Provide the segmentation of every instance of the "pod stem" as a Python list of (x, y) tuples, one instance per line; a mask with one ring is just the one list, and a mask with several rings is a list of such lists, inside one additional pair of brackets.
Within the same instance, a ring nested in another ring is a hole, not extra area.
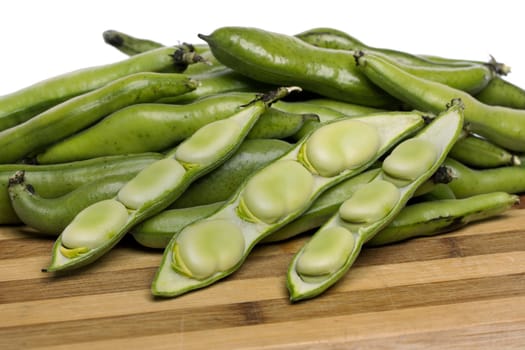
[(8, 186), (12, 186), (24, 183), (25, 171), (21, 170), (19, 170), (12, 176), (8, 179)]
[(508, 75), (511, 71), (511, 67), (503, 63), (498, 62), (494, 57), (495, 56), (490, 55), (490, 59), (488, 63), (485, 64), (492, 69), (496, 74), (504, 76)]
[(177, 48), (171, 56), (174, 61), (174, 66), (183, 71), (187, 68), (188, 65), (195, 63), (200, 63), (211, 64), (206, 59), (197, 53), (196, 54), (195, 47), (191, 44), (187, 43), (183, 43), (177, 46)]
[(453, 170), (449, 167), (444, 165), (441, 165), (437, 170), (431, 178), (431, 181), (436, 184), (447, 184), (451, 182), (455, 177)]

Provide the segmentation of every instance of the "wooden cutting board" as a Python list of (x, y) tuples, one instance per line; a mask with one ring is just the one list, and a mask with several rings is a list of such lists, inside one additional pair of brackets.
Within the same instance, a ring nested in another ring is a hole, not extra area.
[(295, 304), (289, 303), (285, 282), (285, 273), (292, 256), (307, 238), (299, 237), (283, 243), (257, 247), (239, 272), (210, 287), (174, 299), (156, 300), (149, 293), (150, 284), (161, 257), (161, 252), (142, 248), (129, 238), (93, 266), (59, 277), (39, 271), (48, 264), (53, 239), (38, 237), (25, 227), (0, 227), (0, 349), (240, 349), (270, 348), (275, 349), (443, 349), (458, 348), (481, 349), (525, 349), (525, 210), (516, 208), (497, 218), (474, 224), (450, 234), (413, 240), (390, 246), (365, 249), (355, 265), (342, 281), (318, 298)]

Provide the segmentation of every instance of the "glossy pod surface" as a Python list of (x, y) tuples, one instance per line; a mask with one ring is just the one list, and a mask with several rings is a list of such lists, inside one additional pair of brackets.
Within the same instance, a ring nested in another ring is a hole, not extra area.
[(370, 106), (378, 106), (391, 105), (394, 100), (364, 78), (357, 70), (351, 53), (314, 47), (295, 37), (266, 31), (257, 28), (235, 27), (224, 27), (216, 30), (209, 36), (199, 35), (201, 39), (205, 40), (218, 60), (225, 65), (238, 72), (255, 80), (272, 84), (283, 85), (297, 85), (307, 90), (329, 97)]
[(174, 60), (175, 52), (182, 48), (174, 47), (166, 47), (132, 57), (122, 61), (102, 66), (87, 68), (68, 73), (48, 79), (7, 95), (0, 97), (0, 131), (15, 126), (31, 118), (41, 112), (63, 101), (95, 89), (122, 77), (141, 72), (156, 72), (174, 68), (177, 62)]
[(468, 124), (469, 130), (508, 150), (520, 152), (525, 151), (525, 111), (497, 106), (491, 106), (482, 103), (467, 93), (450, 87), (446, 85), (420, 78), (405, 71), (390, 61), (380, 56), (361, 52), (355, 55), (359, 66), (369, 79), (390, 93), (414, 108), (436, 113), (444, 108), (451, 99), (460, 98), (465, 106), (465, 120)]
[[(130, 106), (119, 110), (111, 114), (93, 126), (52, 145), (37, 156), (37, 161), (41, 164), (56, 163), (92, 158), (102, 156), (135, 153), (163, 151), (173, 147), (190, 136), (203, 126), (211, 122), (226, 118), (237, 112), (241, 106), (247, 103), (254, 98), (254, 93), (246, 93), (236, 92), (210, 96), (186, 105), (172, 105), (156, 103), (147, 103)], [(249, 134), (247, 138), (286, 138), (298, 132), (306, 121), (315, 117), (282, 112), (271, 108), (263, 114)]]
[(26, 156), (39, 151), (43, 148), (84, 128), (99, 120), (112, 112), (132, 104), (150, 102), (158, 99), (163, 96), (178, 95), (196, 88), (197, 82), (184, 75), (175, 73), (137, 73), (116, 80), (100, 88), (64, 102), (15, 127), (0, 132), (0, 147), (2, 151), (0, 155), (0, 163), (16, 162)]

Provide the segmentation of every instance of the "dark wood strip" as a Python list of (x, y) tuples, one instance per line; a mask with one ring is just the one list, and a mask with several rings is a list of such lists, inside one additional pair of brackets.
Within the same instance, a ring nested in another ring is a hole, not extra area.
[[(98, 271), (98, 263), (106, 265), (111, 264), (111, 256), (105, 256), (102, 260), (81, 270), (69, 272), (58, 276), (42, 274), (43, 278), (0, 282), (0, 304), (24, 301), (30, 301), (71, 296), (75, 296), (106, 293), (112, 291), (127, 291), (149, 289), (157, 267), (147, 267), (130, 270), (125, 265), (117, 268), (118, 271)], [(509, 231), (509, 232), (462, 236), (453, 236), (445, 235), (408, 241), (403, 243), (377, 248), (365, 248), (356, 262), (355, 267), (436, 260), (447, 258), (463, 257), (525, 250), (525, 241), (522, 232)], [(285, 276), (289, 263), (293, 256), (293, 250), (289, 253), (269, 256), (260, 253), (250, 256), (242, 268), (228, 278), (234, 280), (280, 276)], [(140, 254), (129, 243), (119, 248), (114, 253), (119, 255), (128, 253), (131, 260), (134, 254)], [(296, 250), (305, 241), (302, 237), (293, 242), (286, 242), (287, 245), (294, 245)], [(144, 253), (161, 256), (162, 252), (148, 251)], [(119, 264), (125, 264), (127, 259), (122, 259)], [(39, 243), (47, 248), (48, 242)], [(48, 249), (45, 254), (50, 254)]]
[[(518, 296), (525, 296), (525, 273), (455, 281), (449, 281), (418, 285), (407, 285), (380, 289), (345, 292), (338, 292), (336, 288), (330, 290), (322, 296), (311, 301), (301, 302), (291, 306), (286, 298), (244, 303), (162, 311), (66, 322), (50, 323), (0, 329), (0, 342), (22, 346), (48, 346), (78, 342), (85, 338), (93, 341), (205, 330), (238, 327), (254, 324), (268, 324), (309, 319), (377, 312), (415, 307), (435, 306)], [(24, 337), (31, 333), (30, 339)]]
[(118, 291), (120, 292), (133, 290), (148, 289), (153, 278), (156, 268), (145, 268), (141, 269), (134, 269), (93, 273), (78, 273), (74, 271), (70, 273), (59, 276), (52, 276), (35, 279), (8, 281), (0, 283), (0, 304), (52, 299), (75, 296), (94, 295), (108, 293)]

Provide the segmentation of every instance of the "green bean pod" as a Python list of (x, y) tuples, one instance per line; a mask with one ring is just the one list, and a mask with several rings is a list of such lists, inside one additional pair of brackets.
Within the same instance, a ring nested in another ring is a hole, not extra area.
[(451, 158), (447, 158), (444, 163), (451, 172), (454, 179), (448, 184), (458, 199), (480, 194), (494, 192), (505, 192), (513, 194), (525, 193), (525, 168), (520, 166), (509, 166), (486, 169), (473, 169)]
[[(231, 27), (224, 27), (218, 29), (208, 36), (200, 34), (200, 38), (207, 42), (216, 58), (225, 65), (255, 80), (273, 84), (293, 84), (301, 86), (306, 90), (331, 98), (373, 107), (396, 106), (400, 104), (365, 78), (350, 57), (354, 51), (326, 49), (314, 46), (294, 37), (253, 28)], [(472, 93), (477, 92), (486, 85), (493, 75), (492, 69), (484, 65), (474, 65), (462, 67), (428, 67), (409, 65), (402, 65), (404, 69), (416, 75), (457, 87)]]
[(276, 85), (297, 85), (306, 90), (328, 97), (374, 107), (379, 107), (395, 105), (396, 101), (365, 79), (361, 73), (355, 68), (355, 63), (350, 52), (318, 48), (292, 36), (270, 32), (255, 28), (233, 27), (225, 27), (215, 30), (210, 36), (199, 34), (199, 37), (208, 43), (214, 56), (224, 65), (254, 80)]
[(373, 54), (361, 52), (356, 54), (356, 60), (361, 70), (368, 78), (386, 91), (414, 108), (435, 113), (444, 108), (450, 99), (460, 98), (465, 106), (465, 119), (468, 130), (483, 137), (492, 142), (508, 150), (520, 152), (525, 151), (525, 111), (497, 106), (492, 106), (481, 103), (477, 99), (466, 93), (443, 84), (423, 79), (407, 72), (384, 58)]
[(425, 124), (425, 118), (417, 112), (400, 113), (394, 118), (387, 113), (351, 118), (339, 119), (324, 124), (303, 138), (287, 153), (251, 175), (218, 211), (205, 219), (194, 222), (172, 237), (164, 252), (161, 264), (152, 283), (152, 293), (159, 296), (170, 297), (209, 285), (232, 273), (240, 267), (256, 243), (302, 214), (320, 194), (339, 182), (363, 172), (396, 143), (417, 131)]
[(466, 165), (478, 168), (491, 168), (512, 165), (518, 165), (521, 163), (519, 157), (511, 153), (505, 149), (494, 144), (487, 140), (474, 135), (467, 135), (467, 136), (458, 140), (450, 152), (449, 157), (457, 160)]
[[(152, 104), (147, 103), (129, 106), (113, 113), (91, 127), (62, 140), (50, 146), (35, 158), (39, 164), (57, 163), (119, 154), (163, 151), (174, 146), (190, 136), (201, 127), (211, 122), (227, 118), (238, 111), (242, 105), (249, 103), (253, 99), (254, 93), (235, 92), (209, 96), (186, 105)], [(310, 115), (303, 115), (287, 113), (270, 108), (261, 117), (249, 133), (248, 138), (285, 138), (293, 135), (299, 131), (308, 120), (317, 118)]]
[(125, 54), (129, 56), (133, 56), (139, 54), (165, 46), (163, 44), (147, 39), (138, 38), (122, 32), (114, 30), (105, 30), (102, 35), (104, 42), (109, 45), (115, 48)]
[(371, 47), (366, 45), (348, 34), (338, 30), (329, 28), (317, 28), (295, 35), (302, 40), (316, 46), (333, 49), (358, 51), (360, 50), (372, 53), (379, 56), (383, 56), (395, 62), (401, 67), (415, 75), (423, 77), (426, 79), (446, 84), (452, 87), (474, 94), (478, 93), (486, 87), (493, 78), (497, 76), (497, 73), (507, 72), (508, 67), (492, 60), (488, 63), (459, 60), (453, 60), (443, 59), (438, 62), (428, 58), (400, 51), (388, 49)]
[(40, 233), (57, 236), (78, 213), (90, 205), (100, 201), (114, 197), (123, 185), (132, 178), (135, 174), (131, 174), (106, 177), (97, 181), (87, 183), (61, 196), (52, 198), (45, 198), (36, 193), (33, 187), (24, 178), (24, 171), (18, 171), (9, 179), (8, 191), (12, 206), (16, 214), (24, 224), (29, 226), (36, 230)]
[(415, 136), (398, 144), (384, 160), (377, 177), (357, 190), (341, 204), (336, 214), (330, 218), (294, 256), (287, 272), (287, 284), (291, 302), (315, 297), (322, 293), (344, 276), (357, 258), (363, 245), (393, 220), (406, 204), (418, 187), (429, 179), (438, 169), (461, 132), (463, 125), (463, 107), (461, 103), (454, 102), (448, 110), (441, 114)]
[(385, 55), (399, 64), (406, 65), (424, 66), (433, 67), (445, 66), (452, 67), (470, 67), (473, 65), (484, 65), (492, 68), (498, 74), (505, 75), (510, 72), (510, 68), (504, 64), (497, 62), (492, 58), (487, 64), (486, 62), (458, 59), (453, 59), (441, 57), (425, 55), (416, 55), (401, 51), (385, 48), (378, 48), (367, 45), (361, 41), (347, 33), (333, 28), (323, 27), (325, 28), (315, 28), (302, 32), (295, 36), (308, 43), (319, 47), (343, 50), (359, 50), (371, 52), (375, 54)]
[(487, 85), (487, 86), (474, 96), (479, 100), (479, 101), (488, 105), (502, 106), (517, 109), (525, 109), (525, 90), (518, 86), (509, 82), (501, 77), (494, 77)]
[(64, 102), (19, 125), (0, 132), (0, 147), (2, 151), (0, 155), (0, 163), (16, 162), (23, 158), (39, 151), (43, 148), (89, 126), (110, 113), (129, 105), (134, 104), (154, 101), (162, 97), (182, 94), (195, 88), (198, 83), (184, 75), (176, 73), (137, 73), (116, 80), (100, 88)]
[(146, 167), (122, 187), (114, 198), (101, 201), (89, 206), (76, 215), (59, 236), (53, 247), (51, 263), (45, 271), (62, 271), (77, 268), (93, 262), (110, 250), (132, 227), (169, 206), (185, 191), (190, 184), (219, 166), (235, 152), (257, 120), (274, 101), (287, 95), (298, 88), (293, 87), (278, 89), (257, 97), (238, 112), (228, 118), (210, 123), (201, 128), (178, 146), (164, 158)]
[(164, 71), (170, 69), (177, 72), (182, 72), (189, 63), (193, 61), (195, 53), (189, 52), (185, 46), (178, 47), (166, 47), (144, 53), (116, 63), (78, 70), (51, 78), (6, 95), (0, 97), (0, 131), (20, 124), (51, 107), (71, 98), (99, 88), (115, 80), (135, 73)]
[(427, 236), (431, 236), (452, 231), (463, 227), (472, 222), (485, 219), (499, 215), (512, 207), (519, 202), (519, 197), (505, 192), (490, 192), (469, 197), (462, 199), (448, 199), (423, 202), (406, 206), (393, 220), (390, 224), (365, 244), (368, 246), (377, 246), (394, 243), (416, 237)]
[(20, 170), (25, 170), (25, 178), (40, 195), (49, 198), (63, 195), (86, 183), (98, 180), (105, 177), (131, 174), (135, 174), (148, 165), (164, 157), (160, 154), (156, 153), (149, 153), (147, 154), (141, 154), (104, 157), (75, 162), (47, 165), (15, 164), (6, 164), (0, 165), (0, 224), (20, 224), (20, 220), (12, 208), (7, 189), (8, 185), (8, 179), (16, 172)]

